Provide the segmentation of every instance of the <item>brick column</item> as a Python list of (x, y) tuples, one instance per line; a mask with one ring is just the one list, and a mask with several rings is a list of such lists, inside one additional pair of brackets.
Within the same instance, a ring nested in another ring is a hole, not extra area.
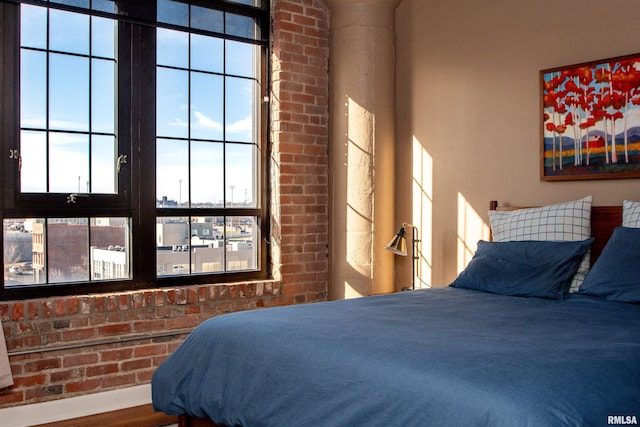
[(395, 56), (394, 11), (401, 0), (324, 0), (330, 10), (331, 17), (330, 26), (330, 187), (331, 191), (330, 216), (330, 276), (329, 299), (346, 298), (393, 291), (393, 255), (383, 248), (395, 232), (394, 215), (394, 186)]
[(328, 10), (322, 1), (274, 0), (272, 4), (273, 18), (271, 56), (271, 143), (272, 269), (274, 277), (281, 281), (283, 298), (290, 304), (319, 301), (327, 298), (328, 266), (328, 206), (329, 194), (327, 165), (328, 125), (328, 78), (329, 36)]

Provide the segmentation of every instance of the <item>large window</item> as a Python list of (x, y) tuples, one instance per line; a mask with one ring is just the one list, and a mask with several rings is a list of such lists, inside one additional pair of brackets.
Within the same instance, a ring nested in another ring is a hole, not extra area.
[(267, 0), (220, 0), (200, 1), (156, 0), (61, 0), (0, 3), (1, 21), (11, 23), (2, 28), (2, 106), (5, 119), (0, 125), (5, 153), (2, 181), (3, 249), (4, 278), (0, 298), (15, 298), (204, 282), (212, 283), (266, 276), (266, 150), (266, 42), (268, 14)]

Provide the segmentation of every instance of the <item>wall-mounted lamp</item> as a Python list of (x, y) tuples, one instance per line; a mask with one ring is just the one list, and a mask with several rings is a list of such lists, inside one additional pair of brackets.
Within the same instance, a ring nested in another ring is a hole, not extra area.
[[(401, 256), (408, 256), (407, 247), (405, 235), (407, 227), (410, 227), (412, 231), (412, 243), (411, 247), (412, 267), (412, 285), (411, 289), (415, 289), (415, 280), (416, 264), (419, 259), (418, 255), (418, 244), (420, 240), (418, 237), (418, 230), (416, 226), (407, 223), (403, 223), (396, 234), (384, 248), (395, 254)], [(409, 288), (403, 288), (403, 290), (407, 290)]]

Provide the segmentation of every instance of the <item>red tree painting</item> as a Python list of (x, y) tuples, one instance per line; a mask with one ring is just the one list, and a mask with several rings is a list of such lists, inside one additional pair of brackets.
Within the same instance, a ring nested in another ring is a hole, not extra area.
[(542, 99), (542, 119), (541, 180), (597, 179), (640, 177), (640, 54), (540, 71)]

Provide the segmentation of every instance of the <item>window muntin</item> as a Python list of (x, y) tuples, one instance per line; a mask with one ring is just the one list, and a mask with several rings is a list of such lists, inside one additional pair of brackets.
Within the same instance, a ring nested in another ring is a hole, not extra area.
[[(157, 95), (156, 186), (156, 200), (159, 208), (191, 209), (193, 213), (202, 209), (237, 209), (256, 208), (258, 203), (257, 191), (260, 169), (257, 161), (259, 142), (258, 126), (259, 108), (259, 48), (253, 44), (224, 38), (215, 33), (223, 32), (253, 38), (255, 27), (254, 19), (217, 11), (206, 11), (200, 7), (168, 0), (160, 0), (157, 19), (182, 27), (157, 30), (157, 46), (156, 91)], [(157, 275), (163, 276), (255, 270), (259, 268), (258, 260), (260, 235), (259, 218), (254, 216), (189, 216), (175, 217), (159, 215), (157, 221)], [(195, 32), (202, 29), (209, 34)]]
[(114, 194), (118, 192), (116, 176), (117, 141), (115, 112), (116, 98), (116, 65), (115, 34), (116, 24), (114, 20), (67, 11), (23, 4), (21, 8), (21, 86), (20, 99), (21, 145), (20, 152), (22, 163), (20, 179), (22, 193), (95, 193)]
[[(258, 201), (257, 193), (259, 172), (257, 160), (259, 139), (258, 129), (259, 105), (258, 65), (259, 47), (249, 43), (222, 39), (214, 35), (207, 36), (187, 31), (160, 28), (157, 32), (157, 135), (156, 198), (159, 207), (257, 207)], [(194, 28), (194, 17), (201, 16), (197, 7), (169, 0), (159, 2), (158, 18), (180, 26)], [(249, 28), (255, 26), (252, 19)]]
[[(160, 99), (170, 93), (172, 88), (188, 80), (185, 76), (175, 75), (172, 81), (160, 67), (158, 73), (158, 91), (164, 93), (158, 95), (158, 135), (164, 137), (158, 138), (156, 146), (156, 162), (157, 198), (159, 207), (213, 207), (230, 206), (258, 207), (257, 182), (260, 170), (258, 166), (258, 148), (255, 103), (242, 105), (249, 97), (242, 94), (247, 92), (256, 93), (252, 86), (232, 80), (226, 90), (237, 94), (235, 104), (229, 101), (225, 113), (228, 124), (225, 128), (204, 112), (196, 110), (201, 95), (204, 102), (209, 91), (217, 93), (215, 79), (209, 79), (208, 84), (202, 84), (201, 90), (191, 89), (194, 94), (189, 104), (193, 105), (190, 113), (169, 103), (165, 109)], [(227, 134), (235, 142), (227, 142), (213, 138), (221, 134)], [(204, 83), (207, 79), (202, 80), (196, 76), (190, 82)], [(188, 134), (196, 135), (189, 140)], [(165, 77), (169, 83), (163, 85)], [(161, 133), (165, 128), (167, 136)], [(167, 201), (175, 202), (168, 205)]]
[(131, 279), (130, 258), (131, 252), (130, 219), (118, 217), (84, 218), (73, 218), (20, 218), (3, 220), (4, 270), (4, 288), (38, 284), (54, 284), (78, 282), (90, 282), (98, 280)]
[(158, 217), (156, 225), (156, 268), (158, 276), (184, 275), (191, 274), (236, 272), (241, 271), (252, 271), (258, 269), (259, 241), (260, 232), (257, 217), (243, 216), (224, 216), (204, 217)]

